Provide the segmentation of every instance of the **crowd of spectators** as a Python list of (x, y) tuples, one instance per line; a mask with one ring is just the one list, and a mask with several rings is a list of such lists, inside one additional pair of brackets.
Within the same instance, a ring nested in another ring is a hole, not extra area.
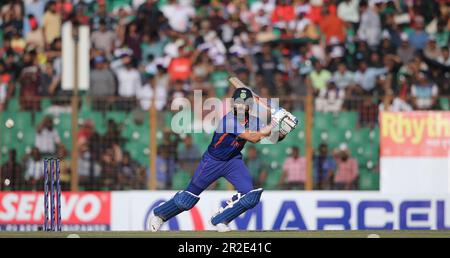
[[(229, 95), (227, 81), (228, 75), (235, 74), (263, 96), (277, 96), (287, 109), (303, 109), (303, 97), (310, 91), (315, 95), (315, 111), (332, 112), (351, 110), (359, 112), (361, 126), (375, 126), (379, 110), (401, 111), (442, 109), (441, 100), (450, 97), (449, 48), (450, 10), (448, 1), (402, 0), (184, 0), (156, 1), (152, 0), (7, 0), (0, 2), (0, 112), (5, 110), (12, 98), (18, 96), (21, 111), (41, 111), (43, 99), (50, 99), (53, 108), (70, 112), (69, 98), (72, 93), (61, 88), (61, 26), (69, 21), (76, 26), (90, 26), (91, 54), (90, 89), (81, 93), (93, 99), (93, 109), (98, 111), (117, 110), (127, 111), (148, 110), (154, 100), (158, 111), (170, 112), (170, 104), (178, 97), (189, 97), (196, 88), (202, 90), (204, 96), (223, 97)], [(77, 139), (80, 148), (78, 167), (81, 182), (96, 182), (104, 188), (123, 188), (118, 182), (132, 188), (146, 187), (143, 179), (149, 174), (148, 168), (136, 163), (123, 148), (124, 140), (120, 137), (121, 125), (111, 121), (105, 134), (101, 135), (93, 130), (92, 121), (83, 124)], [(186, 138), (180, 153), (168, 142), (159, 147), (157, 164), (159, 188), (170, 188), (170, 177), (179, 165), (190, 172), (201, 151)], [(40, 172), (33, 168), (43, 156), (54, 153), (67, 157), (66, 146), (61, 144), (60, 136), (52, 128), (51, 119), (45, 119), (36, 132), (36, 145), (22, 164), (27, 172), (23, 180), (36, 180)], [(333, 162), (319, 154), (314, 161), (319, 189), (332, 179), (337, 187), (349, 188), (349, 184), (339, 180), (347, 176), (330, 176), (329, 168), (343, 163), (343, 158)], [(292, 156), (286, 161), (284, 171), (303, 166), (297, 159), (295, 148)], [(10, 160), (2, 166), (11, 168), (10, 175), (19, 170), (14, 150), (10, 150)], [(264, 171), (255, 175), (255, 183), (260, 185), (267, 175)], [(283, 173), (282, 180), (291, 180), (290, 174)], [(255, 161), (251, 166), (263, 166)]]

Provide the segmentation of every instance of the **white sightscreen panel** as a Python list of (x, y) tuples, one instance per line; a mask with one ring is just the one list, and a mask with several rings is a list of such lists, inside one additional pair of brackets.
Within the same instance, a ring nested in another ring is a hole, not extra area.
[(78, 55), (78, 80), (79, 90), (89, 90), (89, 78), (90, 66), (89, 61), (90, 41), (89, 36), (90, 33), (89, 26), (80, 26), (79, 29)]
[(73, 88), (74, 80), (74, 43), (72, 35), (72, 24), (69, 22), (65, 22), (62, 26), (62, 84), (61, 86), (63, 90), (70, 90)]

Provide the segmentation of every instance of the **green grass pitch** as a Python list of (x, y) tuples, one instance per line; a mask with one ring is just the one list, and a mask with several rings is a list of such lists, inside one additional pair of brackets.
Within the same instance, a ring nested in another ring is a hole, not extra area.
[(370, 237), (391, 238), (450, 238), (450, 230), (426, 230), (414, 231), (410, 230), (406, 231), (402, 230), (384, 231), (374, 231), (370, 230), (366, 231), (344, 231), (339, 231), (234, 231), (223, 233), (212, 231), (167, 231), (159, 232), (137, 231), (112, 231), (90, 232), (4, 232), (0, 232), (0, 238), (67, 238), (70, 234), (75, 234), (81, 238), (366, 238)]

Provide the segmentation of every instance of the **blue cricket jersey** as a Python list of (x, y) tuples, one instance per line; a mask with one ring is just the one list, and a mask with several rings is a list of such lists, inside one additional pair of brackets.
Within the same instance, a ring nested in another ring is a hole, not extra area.
[(213, 136), (212, 140), (207, 149), (206, 153), (218, 160), (229, 160), (237, 156), (241, 155), (241, 152), (244, 147), (246, 141), (238, 136), (243, 133), (246, 129), (254, 131), (258, 131), (264, 126), (257, 117), (253, 116), (249, 116), (248, 121), (245, 121), (245, 124), (241, 124), (238, 120), (233, 111), (231, 111), (225, 115), (219, 123)]

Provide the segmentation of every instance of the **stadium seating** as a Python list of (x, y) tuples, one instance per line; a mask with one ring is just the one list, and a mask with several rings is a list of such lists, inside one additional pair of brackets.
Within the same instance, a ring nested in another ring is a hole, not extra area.
[(188, 172), (180, 170), (173, 175), (172, 184), (172, 190), (181, 190), (185, 189), (188, 185), (191, 178), (191, 176)]

